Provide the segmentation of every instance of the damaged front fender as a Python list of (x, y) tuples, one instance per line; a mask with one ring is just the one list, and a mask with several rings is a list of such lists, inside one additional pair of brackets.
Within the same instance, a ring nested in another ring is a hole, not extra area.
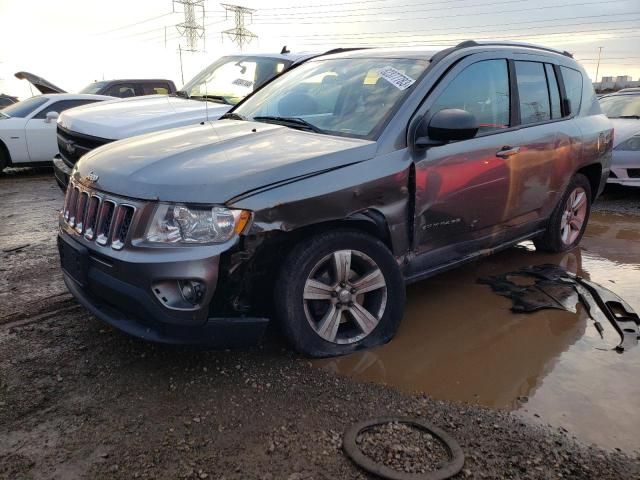
[(348, 220), (368, 218), (377, 225), (383, 224), (387, 230), (387, 243), (396, 257), (403, 255), (410, 246), (408, 226), (410, 192), (409, 187), (409, 168), (412, 162), (404, 149), (392, 153), (330, 171), (248, 196), (231, 203), (229, 207), (254, 211), (253, 221), (248, 236), (258, 236), (275, 232), (285, 233), (316, 225), (331, 225)]

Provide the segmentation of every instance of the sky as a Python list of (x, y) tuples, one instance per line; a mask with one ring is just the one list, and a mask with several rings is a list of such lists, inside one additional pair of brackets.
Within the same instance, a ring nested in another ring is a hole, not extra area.
[[(245, 17), (245, 29), (258, 36), (241, 50), (248, 53), (279, 52), (284, 44), (292, 51), (320, 52), (330, 48), (352, 46), (453, 45), (467, 39), (526, 41), (569, 51), (582, 63), (591, 78), (595, 78), (599, 46), (602, 50), (598, 79), (603, 76), (631, 75), (635, 81), (640, 78), (640, 0), (537, 0), (331, 0), (226, 0), (255, 10)], [(93, 81), (113, 78), (156, 77), (172, 79), (179, 86), (222, 55), (240, 52), (239, 48), (223, 31), (235, 27), (233, 14), (227, 15), (218, 1), (203, 0), (203, 7), (196, 8), (196, 20), (206, 28), (197, 43), (197, 52), (183, 51), (180, 63), (180, 49), (189, 49), (189, 42), (175, 26), (186, 20), (182, 4), (168, 0), (0, 0), (0, 92), (26, 98), (32, 94), (27, 83), (14, 78), (13, 73), (23, 70), (39, 75), (68, 91), (77, 91)]]

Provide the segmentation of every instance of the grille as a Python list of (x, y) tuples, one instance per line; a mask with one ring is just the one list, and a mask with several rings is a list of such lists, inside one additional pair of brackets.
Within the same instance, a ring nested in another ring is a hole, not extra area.
[(98, 147), (113, 141), (113, 140), (90, 136), (73, 132), (58, 125), (57, 130), (57, 135), (58, 149), (62, 159), (71, 169), (79, 159), (81, 157), (90, 151)]
[(629, 168), (631, 169), (627, 169), (627, 173), (630, 178), (640, 178), (640, 168)]
[(121, 199), (90, 190), (72, 183), (67, 190), (64, 206), (63, 217), (66, 223), (87, 240), (94, 241), (98, 244), (104, 246), (110, 245), (113, 249), (119, 250), (123, 248), (128, 236), (136, 211), (134, 206)]

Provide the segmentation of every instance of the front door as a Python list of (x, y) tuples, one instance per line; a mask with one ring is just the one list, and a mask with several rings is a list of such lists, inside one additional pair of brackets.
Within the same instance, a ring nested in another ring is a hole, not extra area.
[(452, 69), (430, 96), (427, 107), (427, 117), (443, 109), (463, 109), (473, 114), (481, 126), (475, 138), (429, 148), (424, 155), (416, 160), (416, 188), (414, 238), (415, 253), (434, 252), (446, 247), (456, 246), (440, 253), (437, 263), (447, 262), (446, 256), (457, 257), (469, 250), (477, 248), (473, 241), (498, 234), (509, 212), (509, 193), (513, 168), (518, 156), (518, 132), (512, 129), (509, 71), (508, 61), (504, 57), (475, 61), (468, 59)]

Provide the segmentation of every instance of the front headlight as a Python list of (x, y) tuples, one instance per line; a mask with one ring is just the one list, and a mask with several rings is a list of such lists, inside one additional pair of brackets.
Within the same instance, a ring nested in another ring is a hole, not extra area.
[(243, 210), (234, 210), (219, 206), (207, 207), (190, 207), (183, 205), (159, 204), (145, 235), (146, 241), (161, 243), (222, 243), (231, 239), (234, 235), (242, 232), (250, 219), (250, 212)]
[(638, 134), (633, 136), (616, 146), (614, 150), (631, 151), (640, 151), (640, 134)]

